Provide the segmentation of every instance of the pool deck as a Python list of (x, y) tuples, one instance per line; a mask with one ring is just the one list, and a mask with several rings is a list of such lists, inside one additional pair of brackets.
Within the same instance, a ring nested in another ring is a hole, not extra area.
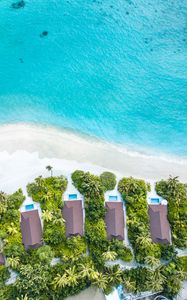
[[(64, 201), (81, 200), (83, 201), (84, 199), (83, 197), (75, 187), (72, 182), (71, 177), (71, 176), (67, 178), (68, 180), (68, 185), (66, 190), (63, 196)], [(77, 199), (69, 199), (69, 195), (72, 194), (70, 195), (74, 194), (72, 195), (76, 194), (77, 195)]]
[[(151, 190), (152, 191), (148, 192), (147, 197), (147, 202), (150, 206), (151, 204), (154, 205), (167, 205), (167, 201), (157, 194), (155, 187), (155, 183), (153, 181), (151, 184)], [(152, 203), (151, 201), (152, 197), (154, 199), (158, 199), (161, 201), (158, 203)]]

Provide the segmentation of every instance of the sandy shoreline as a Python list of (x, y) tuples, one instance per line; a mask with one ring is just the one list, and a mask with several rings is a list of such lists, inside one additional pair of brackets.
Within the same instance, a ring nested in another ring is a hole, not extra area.
[(6, 125), (0, 126), (0, 189), (6, 188), (6, 190), (12, 189), (18, 185), (18, 178), (22, 186), (35, 176), (41, 174), (46, 175), (45, 165), (51, 164), (57, 174), (63, 173), (65, 175), (69, 174), (77, 168), (85, 170), (89, 170), (94, 173), (98, 174), (104, 170), (110, 170), (116, 173), (117, 177), (128, 176), (133, 176), (150, 180), (157, 180), (161, 178), (166, 178), (170, 175), (179, 176), (180, 180), (186, 182), (187, 180), (187, 159), (168, 157), (158, 157), (130, 151), (124, 148), (111, 144), (80, 136), (64, 130), (59, 130), (55, 128), (20, 124), (15, 125)]

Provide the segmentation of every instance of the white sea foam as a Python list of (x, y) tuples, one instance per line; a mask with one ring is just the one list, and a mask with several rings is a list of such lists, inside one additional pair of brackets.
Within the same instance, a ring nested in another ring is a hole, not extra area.
[(49, 164), (53, 166), (56, 175), (61, 174), (69, 176), (71, 172), (77, 168), (90, 171), (96, 174), (100, 173), (104, 170), (110, 170), (115, 172), (118, 178), (125, 176), (134, 176), (150, 180), (157, 180), (161, 178), (166, 178), (170, 175), (179, 176), (180, 180), (187, 182), (187, 159), (150, 155), (144, 153), (134, 152), (124, 147), (103, 142), (96, 139), (78, 135), (72, 132), (65, 130), (59, 130), (55, 128), (43, 126), (37, 126), (25, 124), (17, 124), (13, 125), (4, 125), (0, 127), (0, 189), (11, 192), (20, 186), (24, 188), (28, 181), (39, 175), (48, 175), (45, 166)]

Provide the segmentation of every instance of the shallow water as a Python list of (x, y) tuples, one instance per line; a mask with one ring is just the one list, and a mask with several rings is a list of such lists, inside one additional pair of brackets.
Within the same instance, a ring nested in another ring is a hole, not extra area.
[[(187, 12), (187, 2), (183, 0), (179, 1), (153, 1), (149, 0), (130, 1), (120, 0), (116, 1), (108, 0), (99, 1), (77, 0), (62, 1), (58, 0), (25, 0), (25, 7), (20, 9), (12, 9), (11, 4), (16, 1), (0, 0), (0, 123), (30, 122), (38, 124), (45, 124), (68, 128), (113, 142), (180, 155), (187, 156), (187, 98), (186, 55), (187, 27), (185, 23)], [(41, 36), (45, 30), (49, 34)]]

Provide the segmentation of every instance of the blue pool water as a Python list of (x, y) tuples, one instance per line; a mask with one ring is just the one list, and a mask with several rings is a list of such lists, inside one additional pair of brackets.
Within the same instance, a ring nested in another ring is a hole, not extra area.
[[(152, 1), (148, 0), (91, 0), (73, 0), (69, 1), (53, 0), (25, 0), (25, 8), (14, 10), (10, 6), (16, 0), (0, 0), (0, 123), (30, 122), (37, 124), (46, 124), (70, 129), (109, 141), (134, 146), (144, 147), (158, 151), (187, 156), (187, 80), (186, 76), (187, 30), (186, 20), (187, 10), (187, 1), (183, 0), (179, 1), (161, 0)], [(42, 36), (45, 30), (48, 34)]]
[(151, 201), (150, 200), (151, 204), (160, 204), (161, 203), (160, 198), (152, 198), (150, 199)]
[(77, 194), (69, 194), (68, 197), (69, 200), (77, 200)]
[(27, 204), (29, 205), (25, 205), (25, 210), (28, 210), (26, 211), (34, 209), (34, 204)]
[(117, 201), (118, 200), (118, 196), (109, 196), (109, 201)]

